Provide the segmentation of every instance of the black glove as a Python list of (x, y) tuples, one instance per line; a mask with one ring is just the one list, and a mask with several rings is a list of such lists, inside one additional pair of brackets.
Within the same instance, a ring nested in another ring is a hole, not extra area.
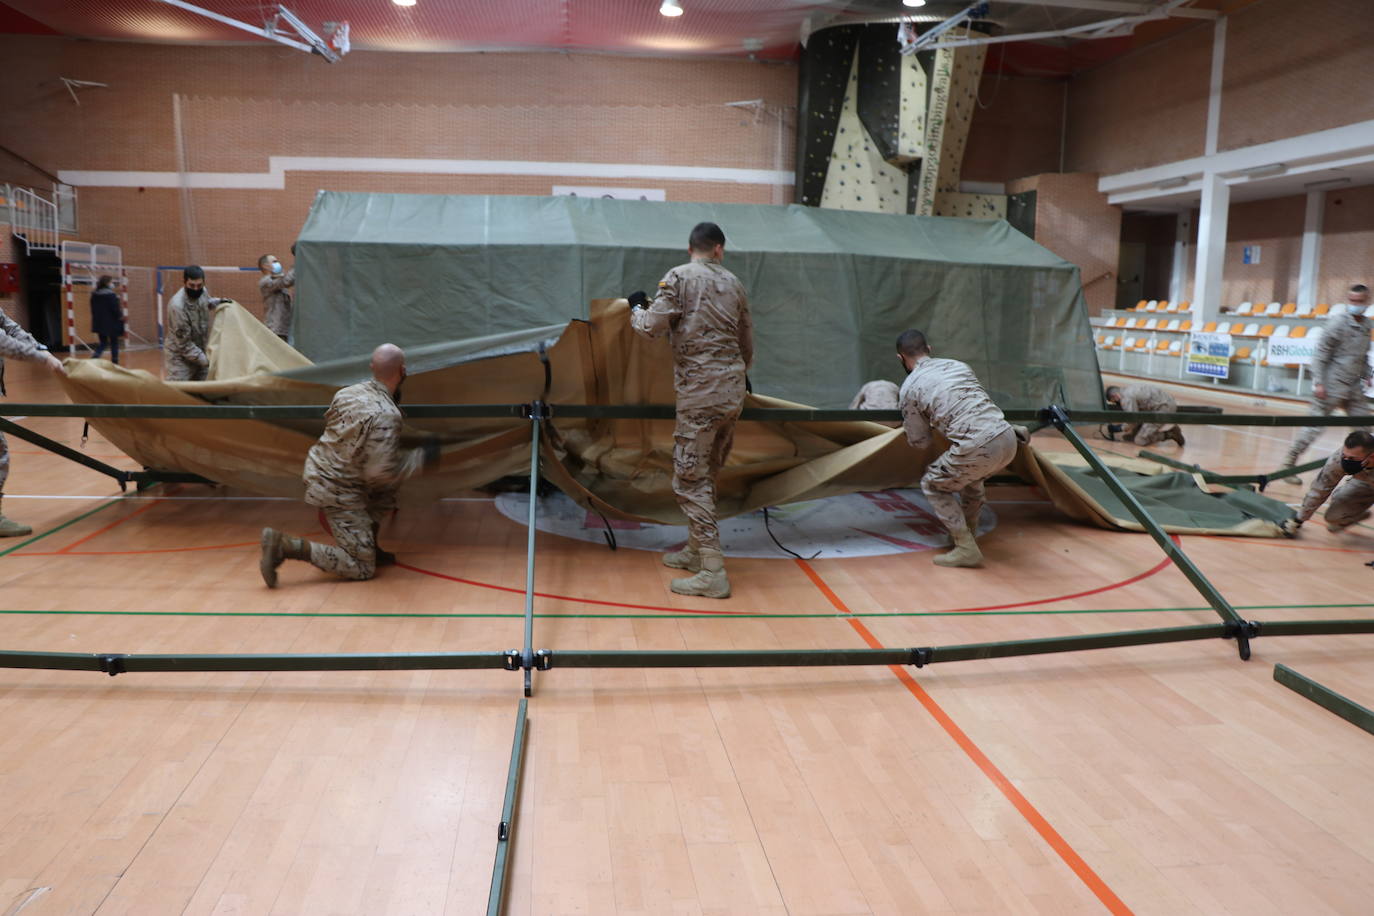
[(438, 464), (440, 459), (441, 445), (438, 437), (427, 437), (421, 442), (420, 447), (422, 454), (422, 465), (423, 469), (428, 470), (434, 468)]
[(753, 390), (751, 380), (746, 372), (745, 379), (745, 384), (746, 392), (751, 394)]
[(629, 304), (632, 309), (639, 309), (646, 308), (649, 301), (646, 293), (642, 290), (631, 293), (627, 298)]

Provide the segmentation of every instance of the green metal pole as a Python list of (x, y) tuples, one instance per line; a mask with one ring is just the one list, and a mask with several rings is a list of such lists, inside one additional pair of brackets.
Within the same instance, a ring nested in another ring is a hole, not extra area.
[(538, 490), (540, 459), (539, 450), (541, 421), (547, 415), (547, 406), (541, 401), (535, 401), (531, 406), (529, 418), (531, 425), (531, 441), (528, 514), (527, 519), (527, 556), (524, 617), (524, 638), (521, 653), (521, 664), (524, 674), (524, 697), (532, 697), (532, 672), (534, 664), (533, 643), (533, 610), (535, 579), (535, 552)]
[(1261, 489), (1269, 482), (1311, 471), (1324, 465), (1326, 461), (1324, 458), (1293, 467), (1283, 468), (1267, 474), (1237, 475), (1225, 475), (1206, 470), (1197, 465), (1191, 465), (1166, 456), (1141, 449), (1137, 457), (1149, 460), (1192, 473), (1201, 474), (1205, 482), (1230, 485), (1235, 484), (1261, 484)]
[(515, 819), (528, 725), (527, 712), (528, 699), (522, 698), (519, 702), (501, 819), (498, 829), (497, 843), (487, 910), (488, 916), (499, 916), (505, 911), (505, 896), (509, 859), (513, 841)]
[(0, 652), (0, 668), (98, 671), (112, 675), (141, 672), (292, 671), (419, 670), (463, 669), (514, 669), (516, 660), (504, 652), (454, 653), (334, 654), (177, 655), (133, 655), (117, 653)]
[(1318, 635), (1359, 634), (1374, 633), (1374, 619), (1356, 619), (1354, 620), (1313, 620), (1267, 621), (1259, 623), (1260, 635), (1267, 636), (1295, 636)]
[(130, 473), (93, 458), (64, 444), (32, 431), (5, 418), (0, 418), (0, 430), (32, 444), (112, 478), (119, 482), (122, 490), (126, 487)]
[(1148, 513), (1136, 498), (1120, 481), (1111, 470), (1083, 440), (1072, 426), (1067, 415), (1060, 407), (1053, 405), (1046, 409), (1049, 419), (1069, 441), (1145, 529), (1190, 582), (1227, 625), (1228, 634), (1236, 638), (1241, 660), (1248, 660), (1250, 656), (1249, 638), (1257, 633), (1254, 622), (1245, 621)]
[(1346, 697), (1282, 664), (1276, 664), (1273, 675), (1274, 680), (1344, 719), (1365, 731), (1374, 734), (1374, 711), (1351, 700)]

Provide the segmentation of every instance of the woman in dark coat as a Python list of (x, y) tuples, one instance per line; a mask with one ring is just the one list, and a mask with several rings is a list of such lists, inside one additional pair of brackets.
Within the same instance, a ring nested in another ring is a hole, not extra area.
[(119, 342), (124, 333), (125, 329), (120, 298), (112, 287), (113, 280), (112, 276), (101, 276), (91, 296), (92, 327), (99, 340), (99, 346), (94, 350), (93, 358), (100, 358), (106, 347), (110, 347), (112, 363), (119, 364)]

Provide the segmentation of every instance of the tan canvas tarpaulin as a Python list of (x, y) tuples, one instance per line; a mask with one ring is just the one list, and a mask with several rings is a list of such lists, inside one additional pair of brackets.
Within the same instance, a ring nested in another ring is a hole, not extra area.
[[(557, 404), (672, 404), (671, 354), (666, 340), (646, 340), (630, 330), (625, 300), (598, 300), (591, 305), (592, 321), (571, 321), (567, 326), (410, 350), (403, 404), (520, 404), (542, 399), (555, 407), (541, 444), (542, 474), (580, 503), (615, 518), (682, 524), (671, 490), (672, 421), (559, 418)], [(769, 506), (851, 492), (913, 486), (944, 443), (926, 451), (910, 448), (901, 430), (863, 421), (836, 423), (741, 423), (719, 486), (720, 513), (725, 517)], [(338, 387), (367, 378), (366, 356), (313, 366), (235, 303), (217, 308), (210, 344), (210, 381), (166, 383), (146, 372), (121, 368), (101, 360), (69, 360), (64, 387), (73, 402), (137, 404), (319, 404), (322, 411)], [(300, 497), (304, 455), (322, 430), (322, 421), (302, 421), (94, 419), (91, 425), (146, 467), (190, 472), (255, 493)], [(528, 471), (529, 421), (499, 418), (409, 421), (413, 435), (440, 434), (445, 444), (438, 470), (409, 480), (401, 491), (404, 501), (426, 501)], [(1012, 469), (1043, 490), (1059, 509), (1075, 519), (1105, 527), (1139, 529), (1134, 520), (1104, 506), (1102, 497), (1036, 449), (1023, 446)], [(1244, 512), (1218, 510), (1171, 529), (1188, 533), (1278, 535), (1278, 525)], [(757, 408), (801, 406), (755, 394), (746, 403)]]

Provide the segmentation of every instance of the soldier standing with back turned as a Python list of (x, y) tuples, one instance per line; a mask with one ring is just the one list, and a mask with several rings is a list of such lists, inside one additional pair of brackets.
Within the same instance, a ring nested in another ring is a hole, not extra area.
[[(1364, 382), (1369, 378), (1368, 352), (1370, 347), (1370, 323), (1363, 315), (1369, 300), (1369, 290), (1364, 284), (1351, 286), (1348, 296), (1348, 307), (1343, 314), (1328, 320), (1312, 360), (1313, 392), (1318, 415), (1328, 416), (1338, 407), (1348, 415), (1357, 415), (1365, 412)], [(1283, 463), (1284, 468), (1295, 466), (1302, 454), (1322, 432), (1322, 427), (1306, 427), (1293, 444)]]
[(731, 591), (724, 567), (716, 515), (716, 478), (731, 449), (735, 427), (746, 393), (746, 374), (753, 357), (752, 325), (745, 291), (739, 280), (721, 265), (726, 237), (717, 224), (705, 222), (694, 227), (689, 237), (690, 263), (671, 269), (661, 282), (651, 305), (642, 291), (631, 296), (631, 322), (636, 332), (652, 338), (668, 335), (673, 348), (676, 403), (673, 489), (682, 512), (688, 518), (689, 538), (685, 549), (665, 555), (663, 564), (695, 573), (671, 582), (673, 593), (727, 599)]

